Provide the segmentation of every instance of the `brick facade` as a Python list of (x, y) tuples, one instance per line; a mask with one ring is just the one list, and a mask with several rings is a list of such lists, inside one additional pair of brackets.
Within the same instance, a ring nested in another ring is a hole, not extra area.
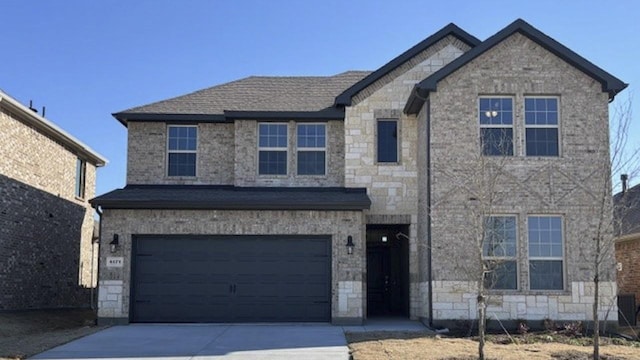
[(631, 295), (629, 294), (635, 295), (636, 305), (640, 305), (640, 261), (638, 261), (640, 253), (640, 234), (633, 236), (628, 236), (623, 239), (618, 239), (615, 244), (615, 256), (620, 268), (617, 274), (617, 278), (618, 294)]
[(86, 162), (85, 198), (76, 198), (75, 193), (77, 155), (59, 141), (53, 139), (25, 121), (25, 114), (7, 105), (0, 104), (0, 156), (3, 160), (0, 164), (0, 264), (0, 310), (90, 306), (90, 290), (97, 284), (97, 265), (98, 245), (92, 242), (94, 227), (94, 212), (87, 200), (95, 197), (96, 166), (91, 161)]
[[(118, 253), (112, 254), (106, 246), (101, 248), (100, 282), (99, 287), (99, 317), (128, 321), (129, 311), (131, 252), (131, 237), (135, 235), (152, 234), (201, 234), (205, 235), (218, 234), (241, 235), (332, 235), (332, 321), (358, 322), (364, 315), (363, 276), (365, 269), (364, 257), (365, 253), (364, 220), (361, 211), (215, 211), (179, 210), (113, 210), (105, 209), (103, 216), (102, 239), (110, 239), (115, 234), (119, 235), (121, 247)], [(108, 256), (124, 256), (124, 264), (123, 268), (108, 268), (104, 265)], [(356, 245), (353, 255), (348, 255), (345, 243), (347, 236), (353, 236)]]
[[(434, 288), (434, 319), (469, 318), (468, 307), (455, 305), (462, 296), (471, 296), (467, 289), (476, 286), (469, 283), (477, 274), (479, 250), (473, 244), (475, 218), (496, 214), (509, 214), (517, 217), (517, 256), (518, 290), (511, 295), (506, 291), (493, 293), (490, 297), (497, 305), (487, 309), (503, 320), (517, 318), (536, 320), (547, 318), (586, 320), (592, 318), (588, 300), (577, 297), (590, 293), (589, 287), (594, 275), (592, 264), (595, 249), (591, 240), (597, 232), (599, 214), (611, 210), (611, 192), (607, 190), (608, 158), (608, 99), (600, 84), (521, 34), (516, 33), (443, 80), (430, 96), (432, 194), (431, 198), (433, 274), (434, 283), (446, 285)], [(528, 242), (526, 222), (528, 215), (561, 215), (564, 226), (564, 290), (554, 293), (529, 290)], [(558, 96), (560, 106), (560, 157), (526, 157), (524, 151), (524, 96)], [(514, 156), (496, 158), (481, 156), (478, 132), (478, 98), (483, 95), (508, 96), (513, 98)], [(610, 255), (603, 263), (601, 271), (603, 315), (607, 311), (609, 320), (616, 321), (614, 260)], [(492, 193), (492, 204), (479, 203), (474, 199)], [(529, 306), (533, 295), (548, 306)], [(594, 206), (601, 200), (603, 191), (606, 195), (604, 208)], [(494, 183), (482, 183), (498, 173)], [(604, 244), (611, 244), (607, 235)]]
[[(296, 176), (296, 121), (283, 120), (288, 126), (287, 176), (258, 176), (258, 120), (237, 119), (231, 124), (199, 123), (198, 174), (195, 178), (166, 178), (166, 122), (129, 122), (128, 184), (220, 184), (242, 186), (291, 187), (365, 187), (372, 204), (368, 211), (304, 211), (140, 210), (106, 209), (103, 239), (119, 234), (125, 263), (122, 269), (101, 268), (100, 289), (100, 317), (128, 320), (129, 310), (131, 236), (138, 234), (292, 234), (331, 235), (333, 240), (332, 318), (361, 319), (366, 318), (366, 225), (406, 225), (409, 248), (409, 316), (414, 319), (445, 321), (476, 319), (475, 269), (480, 263), (478, 249), (469, 245), (469, 229), (477, 229), (478, 207), (476, 198), (478, 182), (490, 175), (498, 175), (492, 191), (493, 202), (481, 215), (506, 214), (517, 217), (517, 291), (491, 291), (488, 312), (501, 320), (591, 320), (594, 242), (598, 217), (611, 209), (610, 192), (605, 189), (608, 172), (608, 94), (603, 91), (603, 84), (566, 62), (518, 31), (443, 79), (417, 115), (404, 113), (406, 103), (416, 85), (470, 50), (470, 46), (453, 35), (445, 36), (360, 90), (345, 109), (345, 121), (327, 121), (327, 176)], [(530, 215), (559, 215), (563, 222), (563, 289), (551, 291), (530, 290), (527, 232), (527, 220)], [(514, 157), (480, 157), (478, 97), (491, 95), (513, 98)], [(560, 157), (525, 157), (524, 100), (525, 96), (552, 96), (558, 99)], [(380, 118), (398, 120), (398, 163), (376, 162), (377, 122)], [(600, 317), (616, 321), (614, 260), (611, 255), (602, 262)], [(353, 235), (357, 245), (353, 258), (345, 255), (344, 238)], [(101, 264), (111, 255), (105, 248), (101, 249)], [(605, 244), (609, 244), (609, 229), (605, 229)], [(600, 201), (605, 208), (593, 207)]]

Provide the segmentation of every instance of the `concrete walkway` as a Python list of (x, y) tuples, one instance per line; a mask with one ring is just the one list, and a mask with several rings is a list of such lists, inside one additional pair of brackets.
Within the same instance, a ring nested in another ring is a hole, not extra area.
[(175, 359), (261, 359), (349, 360), (349, 352), (342, 327), (325, 324), (281, 324), (251, 325), (247, 324), (237, 325), (216, 324), (198, 325), (176, 325), (158, 324), (148, 325), (137, 324), (125, 326), (116, 326), (36, 355), (32, 359), (112, 359), (137, 358), (170, 360)]
[(36, 355), (31, 359), (107, 359), (142, 358), (146, 360), (159, 359), (166, 360), (177, 359), (282, 359), (327, 360), (349, 360), (349, 353), (344, 332), (395, 331), (406, 331), (429, 332), (420, 322), (403, 319), (379, 319), (367, 321), (363, 326), (333, 326), (329, 324), (147, 324), (136, 324), (124, 326), (115, 326)]

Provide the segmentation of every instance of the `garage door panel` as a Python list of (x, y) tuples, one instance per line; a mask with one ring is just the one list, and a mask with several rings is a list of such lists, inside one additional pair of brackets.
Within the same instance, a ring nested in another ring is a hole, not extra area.
[(266, 321), (330, 321), (330, 236), (193, 236), (187, 237), (165, 236), (135, 237), (132, 297), (133, 301), (132, 320), (139, 322), (243, 322)]

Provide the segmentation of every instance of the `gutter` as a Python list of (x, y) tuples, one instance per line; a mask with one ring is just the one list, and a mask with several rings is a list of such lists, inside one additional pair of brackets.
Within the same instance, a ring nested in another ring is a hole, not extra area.
[[(95, 294), (96, 288), (99, 292), (100, 268), (100, 255), (101, 243), (103, 232), (103, 223), (102, 219), (103, 213), (100, 207), (96, 207), (95, 210), (99, 217), (99, 237), (97, 242), (98, 244), (98, 248), (97, 269), (97, 273), (96, 286), (91, 288), (91, 308), (97, 311), (98, 305), (95, 301)], [(93, 268), (92, 270), (92, 277), (93, 275)], [(93, 256), (92, 261), (93, 263)]]
[(433, 283), (432, 266), (432, 232), (431, 209), (431, 160), (430, 121), (430, 102), (428, 98), (426, 100), (426, 112), (427, 129), (426, 140), (427, 152), (426, 156), (427, 198), (427, 250), (428, 258), (427, 265), (429, 274), (428, 285), (428, 298), (429, 306), (428, 310), (429, 320), (429, 327), (433, 329), (433, 288), (432, 281)]

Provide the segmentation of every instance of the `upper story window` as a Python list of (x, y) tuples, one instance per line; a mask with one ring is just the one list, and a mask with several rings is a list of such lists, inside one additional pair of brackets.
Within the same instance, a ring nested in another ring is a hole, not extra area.
[(326, 171), (326, 124), (298, 124), (297, 129), (297, 171), (298, 175), (325, 175)]
[(480, 126), (480, 137), (483, 155), (502, 156), (511, 156), (514, 154), (513, 147), (513, 99), (506, 97), (484, 97), (479, 99), (479, 103), (478, 114)]
[(287, 169), (288, 125), (280, 123), (259, 123), (259, 141), (258, 146), (259, 150), (258, 161), (258, 173), (261, 175), (287, 175)]
[(398, 154), (398, 121), (391, 119), (377, 120), (377, 163), (399, 163)]
[(197, 139), (197, 126), (168, 126), (168, 144), (167, 148), (168, 156), (168, 176), (182, 176), (191, 177), (196, 176)]
[(564, 288), (563, 279), (563, 241), (562, 218), (558, 216), (529, 216), (528, 221), (529, 263), (530, 285), (530, 289), (535, 290), (561, 290)]
[(527, 97), (525, 100), (525, 120), (526, 156), (559, 156), (558, 112), (558, 98), (532, 97)]
[(86, 176), (86, 162), (78, 157), (76, 163), (75, 191), (75, 196), (79, 198), (85, 198)]
[(485, 219), (483, 250), (483, 259), (488, 270), (484, 277), (485, 287), (489, 289), (517, 289), (517, 255), (516, 216), (490, 216)]

